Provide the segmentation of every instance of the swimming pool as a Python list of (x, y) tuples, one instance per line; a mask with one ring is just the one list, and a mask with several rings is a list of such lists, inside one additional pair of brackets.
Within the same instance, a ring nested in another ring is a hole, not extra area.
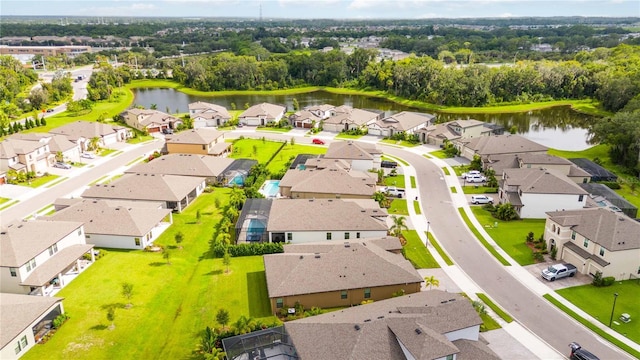
[(268, 198), (276, 198), (279, 192), (279, 186), (280, 180), (267, 180), (262, 186), (259, 192)]
[(235, 176), (229, 181), (228, 186), (244, 186), (244, 177), (240, 174), (238, 174)]

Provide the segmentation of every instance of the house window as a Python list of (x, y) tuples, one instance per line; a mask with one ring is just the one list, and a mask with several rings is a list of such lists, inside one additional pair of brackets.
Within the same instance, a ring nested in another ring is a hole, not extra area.
[(20, 344), (23, 349), (27, 347), (28, 344), (27, 337), (26, 335), (22, 337), (20, 341)]
[(140, 246), (141, 242), (140, 243), (140, 238), (137, 237), (133, 240), (135, 240), (135, 244), (136, 246)]
[(576, 232), (574, 231), (572, 231), (571, 238), (573, 240), (575, 240), (576, 236)]
[(357, 232), (356, 234), (356, 238), (360, 239), (359, 238), (361, 237), (360, 232)]
[(344, 239), (348, 240), (349, 238), (350, 240), (350, 234), (349, 232), (345, 232), (344, 235)]
[(327, 232), (326, 235), (326, 240), (331, 240), (332, 238), (332, 234), (331, 232)]
[(276, 308), (281, 309), (279, 308), (283, 308), (283, 300), (282, 298), (278, 298), (277, 300), (276, 298)]
[(34, 258), (29, 261), (28, 261), (26, 265), (26, 269), (27, 271), (31, 271), (31, 270), (36, 268), (36, 263), (35, 258)]
[(446, 360), (454, 360), (454, 356), (455, 355), (451, 354), (446, 356)]
[(21, 351), (21, 349), (20, 342), (17, 342), (16, 345), (15, 350), (15, 354), (19, 354)]
[(15, 268), (9, 268), (11, 277), (16, 277), (17, 275), (17, 269)]
[(78, 234), (77, 232), (78, 236), (80, 236), (82, 235), (82, 229), (80, 229), (82, 228), (78, 229)]
[(345, 290), (346, 291), (341, 291), (341, 299), (347, 299), (347, 291)]
[(202, 150), (206, 150), (206, 145), (202, 145)]
[(554, 223), (552, 226), (552, 232), (555, 232), (556, 231), (556, 227)]
[(557, 230), (557, 234), (560, 235), (560, 227), (558, 227)]
[(49, 255), (51, 256), (56, 253), (57, 253), (58, 249), (57, 244), (58, 243), (54, 244), (49, 248)]
[(584, 195), (579, 195), (579, 197), (578, 201), (581, 202), (583, 201), (584, 197)]
[(287, 241), (292, 241), (292, 233), (287, 233)]
[(600, 250), (599, 255), (600, 253), (600, 256), (604, 257), (605, 253), (605, 251), (604, 247), (601, 247)]
[(365, 288), (364, 291), (364, 297), (365, 299), (369, 299), (371, 296), (371, 289), (369, 288)]
[(583, 242), (583, 246), (586, 248), (588, 247), (589, 243), (589, 239), (585, 238)]

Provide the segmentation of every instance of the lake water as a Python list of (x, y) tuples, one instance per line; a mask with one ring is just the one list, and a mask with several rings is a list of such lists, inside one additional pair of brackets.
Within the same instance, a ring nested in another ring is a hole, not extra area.
[[(297, 99), (300, 107), (323, 104), (342, 105), (348, 105), (356, 108), (384, 110), (387, 116), (404, 110), (425, 112), (425, 110), (412, 108), (383, 99), (358, 95), (348, 95), (328, 93), (323, 91), (291, 95), (237, 95), (215, 96), (198, 96), (188, 95), (173, 89), (154, 89), (133, 89), (135, 97), (134, 103), (148, 108), (155, 103), (159, 111), (180, 112), (188, 112), (188, 104), (197, 101), (204, 101), (224, 106), (230, 110), (235, 103), (237, 109), (244, 109), (245, 104), (253, 105), (262, 102), (266, 102), (286, 105), (289, 110), (293, 109), (293, 98)], [(589, 123), (595, 120), (593, 117), (573, 111), (567, 105), (551, 108), (520, 113), (502, 114), (457, 114), (430, 112), (438, 116), (439, 120), (475, 119), (502, 125), (507, 132), (512, 126), (516, 126), (520, 135), (549, 147), (564, 150), (582, 150), (592, 146), (587, 143)]]

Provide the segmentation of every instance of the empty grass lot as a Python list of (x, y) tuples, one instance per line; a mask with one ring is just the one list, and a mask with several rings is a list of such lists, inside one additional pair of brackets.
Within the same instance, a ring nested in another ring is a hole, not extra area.
[(410, 261), (416, 269), (429, 268), (439, 268), (439, 265), (427, 249), (415, 230), (411, 230), (407, 231), (403, 231), (403, 235), (407, 242), (403, 248), (403, 252), (406, 259)]
[[(528, 219), (509, 221), (503, 221), (492, 217), (490, 213), (479, 206), (471, 206), (472, 212), (476, 218), (495, 242), (510, 256), (521, 265), (529, 265), (534, 263), (531, 249), (525, 243), (525, 238), (530, 231), (533, 231), (536, 240), (539, 236), (543, 234), (545, 221), (544, 219)], [(497, 221), (498, 227), (494, 226)]]
[(284, 165), (289, 161), (290, 157), (294, 157), (300, 154), (323, 154), (327, 152), (325, 147), (302, 145), (296, 144), (292, 146), (290, 143), (285, 146), (279, 151), (268, 165), (267, 168), (271, 173), (277, 173), (284, 169)]
[[(611, 315), (614, 297), (613, 293), (618, 293), (615, 310), (613, 318), (618, 324), (612, 324), (612, 328), (637, 343), (640, 343), (640, 320), (640, 313), (638, 305), (638, 299), (640, 299), (640, 282), (632, 280), (617, 282), (608, 287), (597, 287), (590, 285), (577, 286), (559, 290), (556, 291), (557, 293), (602, 323), (608, 326)], [(618, 319), (622, 313), (627, 313), (631, 315), (632, 321), (625, 324)]]
[[(198, 342), (200, 332), (207, 326), (216, 326), (215, 315), (220, 307), (229, 310), (231, 323), (243, 314), (269, 323), (276, 320), (270, 313), (262, 257), (231, 258), (230, 273), (225, 274), (222, 260), (211, 258), (209, 250), (213, 226), (220, 220), (220, 209), (216, 209), (214, 199), (219, 198), (224, 205), (228, 198), (229, 189), (217, 189), (212, 193), (203, 194), (181, 214), (173, 214), (174, 224), (155, 242), (170, 249), (170, 266), (160, 253), (119, 250), (111, 250), (57, 295), (65, 298), (64, 306), (71, 318), (46, 344), (37, 346), (22, 359), (188, 359)], [(131, 309), (122, 308), (127, 301), (121, 296), (121, 285), (124, 281), (134, 285)], [(103, 306), (116, 305), (115, 329), (110, 330)], [(183, 249), (176, 249), (173, 237), (179, 230), (184, 234)], [(202, 214), (200, 225), (195, 220), (198, 209)]]
[(407, 200), (403, 199), (397, 199), (397, 198), (392, 201), (391, 205), (388, 210), (388, 214), (391, 215), (403, 215), (407, 216), (409, 215), (407, 205)]
[(233, 147), (233, 152), (229, 157), (236, 158), (249, 158), (257, 160), (261, 164), (266, 164), (273, 155), (277, 153), (278, 149), (282, 146), (283, 142), (278, 142), (266, 140), (254, 139), (240, 139), (235, 141)]

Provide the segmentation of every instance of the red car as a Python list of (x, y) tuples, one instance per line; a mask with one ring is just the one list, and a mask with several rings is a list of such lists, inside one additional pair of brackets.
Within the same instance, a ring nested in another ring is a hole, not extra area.
[(323, 145), (326, 143), (322, 140), (317, 138), (314, 138), (312, 141), (313, 144)]

